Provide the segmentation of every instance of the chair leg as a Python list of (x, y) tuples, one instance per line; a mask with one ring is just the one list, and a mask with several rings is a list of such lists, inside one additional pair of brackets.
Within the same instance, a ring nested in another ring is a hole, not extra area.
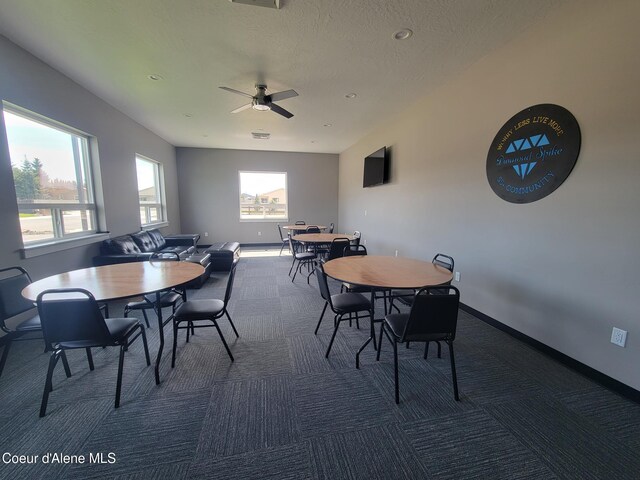
[(225, 348), (232, 362), (234, 361), (234, 358), (231, 352), (223, 335), (217, 323), (217, 322), (214, 321), (214, 325), (218, 332)]
[(94, 369), (94, 364), (92, 356), (91, 350), (88, 346), (86, 349), (87, 358), (90, 370), (91, 371), (95, 370)]
[(147, 339), (145, 329), (142, 325), (140, 325), (143, 344), (147, 366), (150, 366), (150, 358)]
[(228, 312), (225, 307), (224, 313), (227, 317), (236, 336), (237, 337), (239, 337), (239, 335), (233, 322)]
[[(174, 320), (172, 323), (173, 325), (173, 337), (172, 358), (171, 367), (174, 368), (175, 366), (176, 352), (177, 348), (178, 328), (178, 322)], [(187, 338), (189, 334), (189, 327), (187, 324)]]
[(394, 368), (395, 390), (395, 403), (399, 405), (399, 383), (398, 360), (397, 341), (393, 340), (394, 358)]
[(7, 359), (11, 344), (11, 339), (10, 337), (4, 347), (2, 356), (0, 359), (0, 378), (1, 376)]
[(381, 330), (380, 335), (379, 344), (376, 356), (376, 361), (379, 361), (380, 359), (382, 343), (382, 336), (384, 332), (385, 334), (385, 325), (384, 320), (381, 326)]
[[(190, 335), (193, 330), (193, 324), (190, 320), (188, 323), (187, 321), (186, 338), (186, 343), (189, 343)], [(173, 338), (177, 338), (177, 331), (175, 337)]]
[(124, 356), (126, 349), (126, 345), (120, 345), (120, 351), (118, 369), (116, 389), (115, 400), (115, 408), (119, 408), (120, 403), (121, 391), (122, 377), (124, 360)]
[(60, 357), (61, 357), (67, 378), (69, 378), (72, 376), (71, 373), (68, 361), (66, 356), (66, 352), (63, 350), (61, 350)]
[(283, 241), (280, 251), (279, 256), (281, 256), (283, 250), (285, 245)]
[(55, 350), (50, 357), (45, 383), (41, 404), (39, 416), (44, 417), (46, 413), (46, 410), (48, 402), (49, 393), (53, 390), (52, 383), (52, 376), (56, 365), (59, 358), (61, 354), (61, 350)]
[(299, 268), (295, 268), (294, 273), (292, 280), (293, 283), (295, 280), (295, 278), (299, 270), (300, 263), (298, 267)]
[(456, 401), (459, 401), (459, 395), (457, 382), (457, 378), (455, 364), (453, 344), (453, 341), (448, 341), (449, 350), (450, 354), (451, 369), (453, 386), (454, 390), (454, 397)]
[(150, 328), (150, 323), (149, 325), (148, 317), (146, 313), (146, 309), (142, 309), (142, 311), (145, 323), (147, 328)]
[(441, 345), (439, 341), (436, 341), (436, 345), (437, 343), (438, 350), (437, 354), (438, 358), (441, 358)]
[(314, 333), (316, 336), (318, 331), (324, 315), (328, 305), (328, 302), (325, 302), (321, 315), (319, 319), (316, 327)]
[(337, 315), (335, 316), (334, 322), (335, 326), (334, 327), (334, 331), (329, 344), (326, 351), (325, 358), (328, 358), (331, 349), (339, 327), (340, 321)]
[(291, 271), (292, 273), (295, 263), (295, 253), (294, 255), (291, 267), (290, 266), (290, 270), (288, 274), (290, 277), (291, 275)]

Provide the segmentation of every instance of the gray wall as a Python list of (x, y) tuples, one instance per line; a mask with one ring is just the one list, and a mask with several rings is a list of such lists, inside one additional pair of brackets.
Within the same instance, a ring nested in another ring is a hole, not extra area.
[[(180, 222), (176, 174), (175, 150), (173, 146), (132, 120), (80, 86), (9, 41), (0, 35), (0, 99), (10, 102), (83, 131), (97, 137), (102, 181), (100, 185), (104, 192), (104, 210), (106, 217), (106, 227), (113, 236), (137, 231), (140, 227), (137, 193), (135, 154), (139, 153), (162, 163), (165, 171), (169, 226), (166, 232), (180, 232)], [(4, 125), (0, 123), (0, 212), (0, 267), (21, 265), (27, 269), (35, 279), (63, 271), (90, 266), (92, 256), (99, 252), (96, 244), (24, 260), (20, 259), (22, 246), (17, 213), (17, 207), (11, 172), (11, 165), (4, 133)]]
[(210, 234), (207, 238), (202, 237), (201, 244), (207, 244), (219, 241), (237, 241), (243, 243), (280, 242), (275, 222), (239, 222), (239, 180), (238, 171), (270, 171), (287, 172), (289, 215), (289, 221), (302, 220), (311, 223), (328, 225), (332, 222), (336, 223), (338, 214), (338, 155), (323, 154), (190, 148), (177, 148), (178, 178), (183, 232)]
[[(371, 253), (392, 254), (398, 248), (400, 255), (430, 260), (437, 251), (452, 254), (461, 273), (462, 302), (636, 389), (640, 389), (640, 277), (640, 186), (640, 134), (640, 58), (637, 53), (640, 37), (637, 21), (640, 16), (640, 2), (620, 1), (612, 2), (580, 2), (580, 8), (561, 7), (553, 16), (475, 64), (472, 68), (362, 140), (340, 155), (339, 215), (340, 229), (361, 229)], [(514, 113), (537, 103), (556, 103), (570, 110), (578, 120), (582, 134), (582, 148), (576, 167), (563, 185), (551, 195), (535, 203), (517, 206), (501, 200), (491, 191), (484, 172), (488, 150), (495, 134)], [(392, 182), (385, 186), (362, 189), (363, 156), (384, 145), (392, 148)], [(627, 347), (621, 348), (609, 343), (613, 326), (628, 330)]]

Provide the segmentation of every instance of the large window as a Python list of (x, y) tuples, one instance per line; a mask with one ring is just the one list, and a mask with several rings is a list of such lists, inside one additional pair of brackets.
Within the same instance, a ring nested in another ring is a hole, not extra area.
[(240, 220), (288, 220), (287, 184), (287, 177), (286, 173), (276, 172), (255, 172), (239, 171), (240, 195)]
[(23, 242), (25, 246), (56, 242), (96, 232), (96, 207), (94, 199), (88, 136), (71, 128), (29, 112), (4, 104), (3, 111), (19, 214)]
[(166, 222), (165, 208), (164, 183), (162, 165), (152, 160), (138, 155), (136, 159), (137, 177), (141, 226), (146, 226)]

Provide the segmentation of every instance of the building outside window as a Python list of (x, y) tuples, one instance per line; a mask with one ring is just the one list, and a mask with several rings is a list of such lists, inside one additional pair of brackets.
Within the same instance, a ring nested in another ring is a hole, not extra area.
[(3, 102), (3, 115), (11, 162), (23, 243), (26, 247), (54, 243), (95, 233), (97, 229), (97, 222), (89, 148), (89, 136), (72, 128)]
[(240, 203), (240, 221), (263, 220), (288, 220), (287, 183), (287, 174), (284, 172), (259, 172), (239, 171)]
[(150, 159), (137, 155), (136, 162), (138, 189), (140, 216), (141, 226), (147, 226), (156, 224), (166, 222), (166, 211), (164, 189), (164, 178), (161, 164)]

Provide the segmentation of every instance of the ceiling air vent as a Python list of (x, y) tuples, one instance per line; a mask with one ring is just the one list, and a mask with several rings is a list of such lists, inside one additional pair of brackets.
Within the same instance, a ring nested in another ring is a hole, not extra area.
[(251, 132), (251, 134), (254, 139), (265, 140), (269, 139), (271, 134), (270, 133), (262, 132)]
[(256, 6), (271, 8), (275, 9), (279, 9), (280, 7), (281, 0), (230, 0), (230, 2), (235, 3)]

